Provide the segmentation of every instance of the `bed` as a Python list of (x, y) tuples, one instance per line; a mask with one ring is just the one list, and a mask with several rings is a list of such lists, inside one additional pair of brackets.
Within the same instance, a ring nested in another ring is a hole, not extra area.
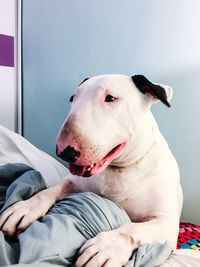
[[(0, 166), (9, 163), (14, 163), (18, 162), (27, 164), (33, 168), (39, 171), (45, 178), (45, 182), (47, 186), (52, 186), (63, 179), (69, 173), (67, 169), (55, 159), (50, 156), (37, 148), (31, 144), (25, 139), (19, 135), (7, 129), (0, 125)], [(198, 225), (187, 222), (182, 222), (180, 225), (179, 238), (178, 236), (177, 248), (165, 262), (165, 263), (159, 266), (181, 266), (179, 267), (190, 266), (195, 267), (200, 266), (200, 226)]]

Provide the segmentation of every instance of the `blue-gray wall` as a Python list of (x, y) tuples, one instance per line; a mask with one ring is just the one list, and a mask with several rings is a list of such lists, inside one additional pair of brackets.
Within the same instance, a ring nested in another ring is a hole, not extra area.
[(200, 223), (200, 118), (200, 101), (200, 18), (199, 14), (200, 6), (199, 0), (116, 0), (83, 0), (25, 0), (23, 4), (23, 52), (24, 132), (24, 136), (38, 147), (55, 156), (55, 138), (58, 130), (69, 109), (69, 104), (68, 100), (75, 86), (86, 77), (90, 77), (97, 74), (110, 73), (122, 73), (130, 75), (138, 73), (144, 74), (155, 82), (171, 84), (174, 88), (174, 96), (172, 102), (172, 108), (169, 110), (160, 104), (155, 106), (153, 110), (162, 131), (166, 137), (177, 159), (180, 166), (185, 197), (183, 220)]

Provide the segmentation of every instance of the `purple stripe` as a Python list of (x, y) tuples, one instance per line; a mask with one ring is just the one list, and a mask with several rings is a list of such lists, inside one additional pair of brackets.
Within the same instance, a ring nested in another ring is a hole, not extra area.
[(0, 64), (1, 66), (5, 66), (14, 67), (14, 38), (13, 36), (3, 35), (5, 34), (0, 34)]

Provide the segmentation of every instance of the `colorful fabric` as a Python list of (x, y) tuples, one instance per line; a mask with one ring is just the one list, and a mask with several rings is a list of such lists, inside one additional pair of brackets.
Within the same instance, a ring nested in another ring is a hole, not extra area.
[(199, 250), (200, 252), (200, 227), (199, 225), (190, 223), (183, 222), (179, 224), (181, 225), (180, 226), (178, 239), (177, 248), (180, 249), (190, 249)]

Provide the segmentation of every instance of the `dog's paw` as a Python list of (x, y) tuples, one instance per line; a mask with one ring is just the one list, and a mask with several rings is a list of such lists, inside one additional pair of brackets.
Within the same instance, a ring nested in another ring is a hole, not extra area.
[(28, 200), (20, 201), (14, 204), (4, 211), (0, 216), (0, 229), (4, 234), (8, 236), (17, 235), (24, 231), (36, 220), (44, 216), (50, 207), (51, 206), (48, 201), (43, 194), (46, 191), (44, 190), (35, 195), (29, 199)]
[(103, 267), (101, 266), (108, 267), (120, 267), (126, 264), (132, 253), (132, 247), (131, 243), (127, 240), (125, 236), (120, 234), (119, 230), (111, 230), (113, 231), (99, 233), (97, 236), (87, 241), (81, 248), (79, 252), (79, 256), (75, 266), (78, 267)]

